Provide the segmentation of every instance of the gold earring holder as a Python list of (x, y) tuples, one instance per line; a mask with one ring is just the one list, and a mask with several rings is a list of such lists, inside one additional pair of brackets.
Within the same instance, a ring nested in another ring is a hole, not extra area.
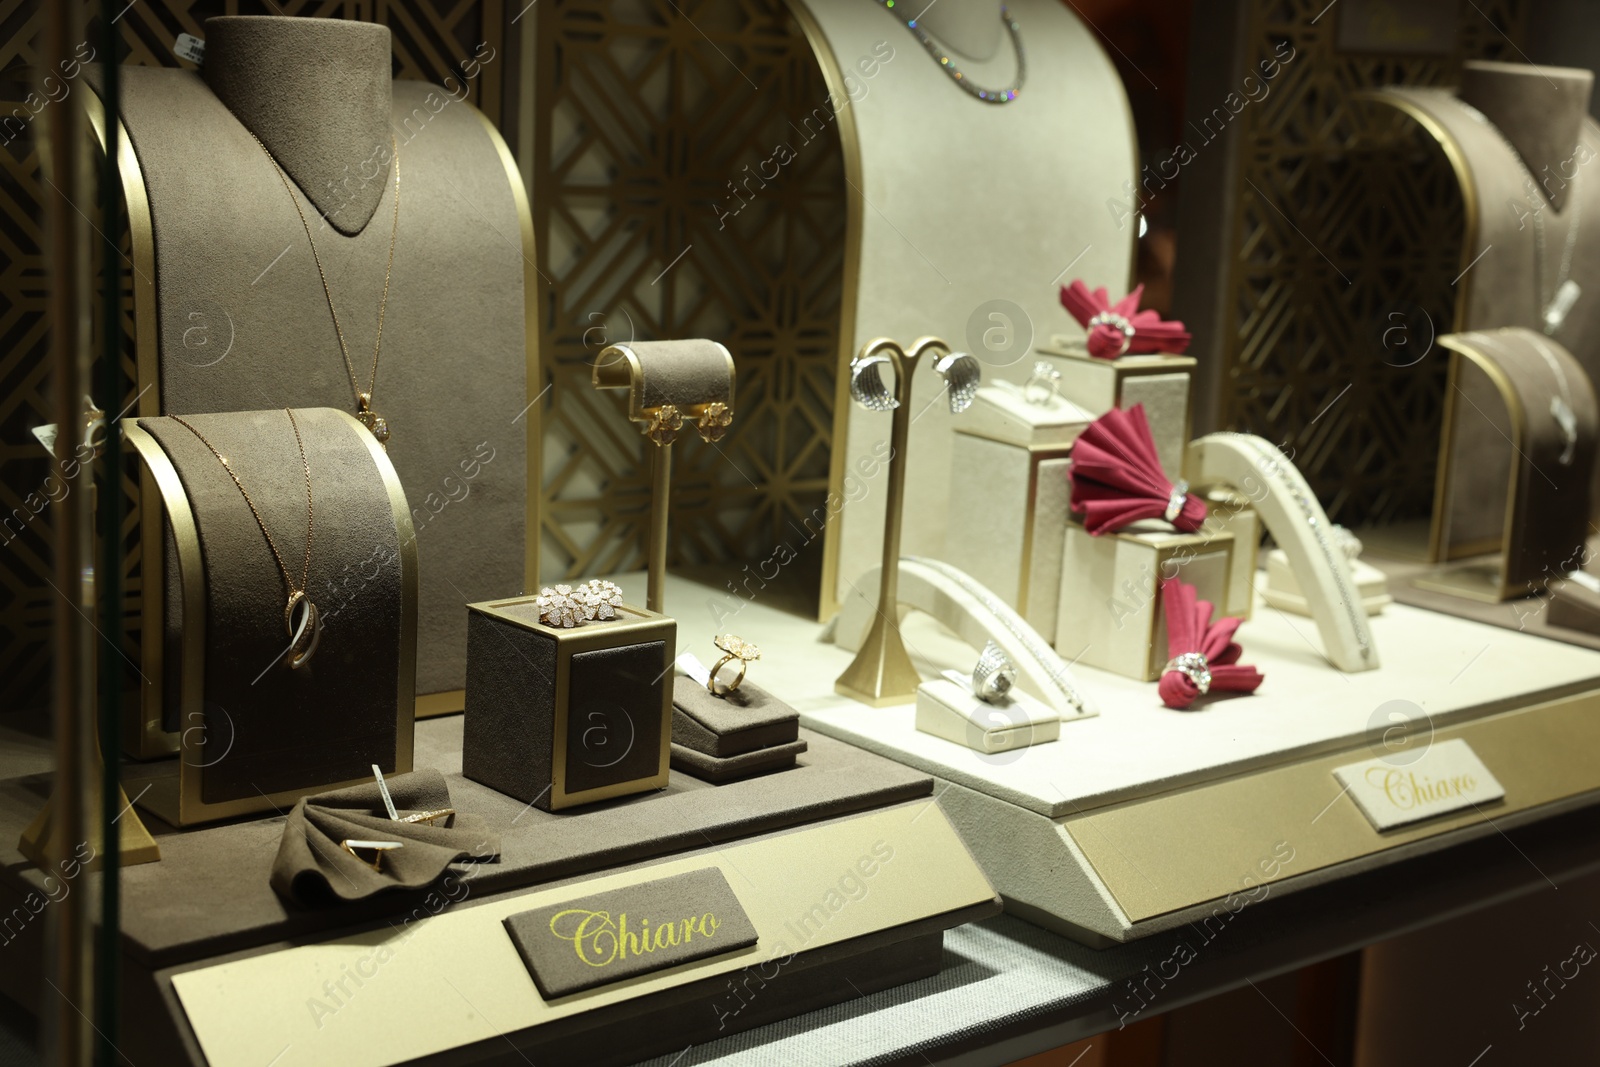
[[(893, 340), (882, 338), (868, 342), (851, 364), (851, 393), (856, 402), (873, 411), (893, 411), (884, 540), (877, 611), (853, 662), (836, 680), (835, 691), (874, 707), (912, 701), (921, 678), (904, 646), (898, 622), (898, 576), (913, 379), (921, 357), (929, 351), (937, 353), (936, 369), (945, 380), (952, 414), (964, 411), (975, 395), (981, 370), (973, 356), (953, 352), (942, 339), (925, 336), (914, 343), (909, 352)], [(892, 392), (883, 382), (879, 370), (886, 363), (894, 370), (895, 382)]]
[(637, 348), (648, 349), (651, 343), (609, 345), (597, 355), (591, 381), (597, 389), (628, 389), (628, 419), (639, 425), (645, 437), (657, 446), (652, 455), (652, 490), (646, 606), (650, 611), (664, 614), (664, 590), (668, 536), (668, 510), (671, 476), (671, 448), (683, 426), (686, 412), (702, 439), (714, 443), (723, 437), (732, 420), (732, 404), (735, 374), (732, 358), (722, 346), (717, 346), (726, 365), (728, 387), (727, 400), (679, 405), (667, 402), (645, 407), (645, 372)]

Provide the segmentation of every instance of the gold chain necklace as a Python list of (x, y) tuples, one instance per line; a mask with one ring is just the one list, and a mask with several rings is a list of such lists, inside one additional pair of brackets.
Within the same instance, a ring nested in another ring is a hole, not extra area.
[(290, 591), (283, 618), (291, 643), (284, 656), (285, 665), (294, 670), (312, 659), (320, 639), (321, 628), (319, 612), (306, 593), (314, 533), (314, 507), (310, 474), (302, 438), (292, 411), (285, 407), (297, 443), (304, 473), (308, 512), (307, 541), (300, 582), (298, 588), (257, 507), (229, 462), (202, 433), (186, 420), (176, 415), (166, 416), (189, 430), (216, 457), (239, 490), (264, 536)]
[(365, 425), (379, 443), (385, 445), (391, 434), (386, 419), (376, 414), (371, 407), (378, 369), (384, 320), (389, 292), (398, 222), (400, 174), (397, 142), (391, 133), (391, 146), (395, 177), (393, 219), (384, 283), (380, 304), (374, 354), (367, 389), (362, 391), (351, 361), (347, 343), (339, 321), (324, 268), (305, 215), (282, 167), (252, 130), (251, 135), (276, 170), (284, 187), (302, 222), (319, 274), (356, 402), (355, 417)]

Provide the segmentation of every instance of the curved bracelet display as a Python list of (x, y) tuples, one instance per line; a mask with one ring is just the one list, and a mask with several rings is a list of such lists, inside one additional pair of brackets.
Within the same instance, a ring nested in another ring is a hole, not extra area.
[(1251, 434), (1223, 432), (1207, 435), (1189, 443), (1184, 467), (1190, 481), (1203, 487), (1226, 485), (1250, 498), (1268, 531), (1287, 555), (1294, 572), (1304, 590), (1328, 659), (1341, 671), (1354, 673), (1378, 668), (1379, 659), (1364, 608), (1358, 598), (1350, 564), (1320, 503), (1294, 464), (1267, 440)]
[[(948, 563), (923, 557), (901, 556), (898, 572), (898, 608), (915, 608), (933, 615), (976, 648), (992, 640), (1017, 669), (1018, 685), (1046, 703), (1066, 720), (1096, 715), (1100, 711), (1075, 680), (1069, 665), (1026, 619), (970, 575)], [(855, 648), (861, 643), (878, 609), (874, 591), (879, 577), (876, 567), (856, 581), (858, 593), (847, 598), (837, 619), (834, 639), (842, 648)]]

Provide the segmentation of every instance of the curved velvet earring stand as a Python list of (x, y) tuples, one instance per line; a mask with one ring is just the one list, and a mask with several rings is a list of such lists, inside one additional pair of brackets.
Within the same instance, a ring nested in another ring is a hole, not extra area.
[(1433, 558), (1445, 562), (1493, 553), (1492, 560), (1442, 567), (1413, 579), (1422, 588), (1494, 603), (1535, 593), (1583, 564), (1588, 533), (1599, 418), (1593, 386), (1575, 358), (1560, 343), (1521, 327), (1441, 336), (1438, 343), (1451, 353), (1433, 523)]
[[(1552, 299), (1569, 235), (1573, 237), (1569, 276), (1582, 292), (1552, 336), (1570, 349), (1591, 379), (1600, 375), (1600, 127), (1586, 114), (1594, 76), (1587, 70), (1472, 61), (1466, 65), (1460, 92), (1432, 88), (1390, 87), (1361, 96), (1409, 116), (1441, 146), (1462, 191), (1466, 217), (1453, 322), (1438, 324), (1440, 334), (1518, 326), (1544, 331), (1544, 309)], [(1451, 515), (1434, 514), (1459, 531), (1473, 525), (1475, 509), (1462, 497)], [(1542, 270), (1536, 270), (1535, 212), (1540, 216), (1545, 248)], [(1436, 521), (1429, 540), (1432, 562), (1443, 562), (1440, 523)], [(1499, 439), (1485, 440), (1478, 462), (1494, 466)], [(1591, 505), (1600, 503), (1600, 483), (1590, 489)], [(1538, 186), (1528, 189), (1530, 171), (1537, 175)], [(1534, 291), (1542, 277), (1545, 292)]]
[[(1018, 669), (1018, 685), (1027, 693), (1045, 702), (1065, 721), (1099, 714), (1097, 705), (1072, 675), (1071, 669), (1043, 637), (1014, 610), (970, 576), (943, 561), (903, 556), (898, 564), (895, 624), (913, 609), (927, 612), (979, 651), (992, 639)], [(841, 607), (834, 629), (834, 642), (842, 648), (853, 651), (863, 647), (875, 619), (881, 617), (877, 593), (880, 576), (876, 568), (867, 572)]]
[(1379, 656), (1347, 557), (1332, 536), (1332, 523), (1295, 465), (1268, 441), (1255, 435), (1224, 432), (1206, 435), (1190, 443), (1185, 458), (1185, 476), (1197, 493), (1222, 485), (1251, 499), (1265, 528), (1286, 554), (1311, 609), (1327, 658), (1340, 670), (1351, 674), (1379, 668)]
[[(127, 66), (122, 73), (118, 166), (129, 219), (139, 416), (326, 405), (353, 412), (354, 395), (301, 220), (255, 133), (287, 170), (327, 273), (361, 389), (366, 390), (393, 215), (392, 133), (399, 157), (401, 203), (374, 404), (392, 428), (389, 455), (417, 509), (418, 536), (424, 541), (418, 654), (418, 714), (460, 710), (467, 648), (464, 601), (490, 599), (538, 581), (538, 410), (529, 403), (541, 386), (532, 317), (534, 237), (522, 178), (498, 131), (465, 100), (473, 77), (489, 77), (502, 58), (484, 49), (463, 58), (464, 80), (441, 87), (391, 78), (390, 31), (375, 24), (324, 18), (221, 17), (206, 22), (207, 57), (204, 71)], [(141, 508), (144, 674), (160, 670), (163, 569), (161, 510), (152, 490)], [(125, 750), (144, 757), (173, 752), (178, 742), (157, 720), (129, 715), (123, 736)], [(107, 117), (93, 92), (79, 95), (102, 139)]]
[[(1121, 79), (1095, 34), (1066, 6), (1051, 0), (1006, 0), (1006, 11), (1018, 23), (1027, 61), (1025, 82), (1016, 100), (997, 106), (971, 96), (928, 54), (895, 10), (869, 0), (800, 0), (792, 8), (823, 69), (831, 93), (798, 123), (790, 147), (803, 158), (810, 139), (838, 134), (842, 145), (847, 185), (846, 241), (829, 488), (843, 500), (845, 475), (870, 458), (880, 438), (870, 415), (849, 404), (847, 368), (853, 356), (874, 337), (936, 334), (985, 361), (987, 377), (1023, 382), (1032, 368), (1032, 341), (1070, 323), (1057, 298), (1063, 271), (1122, 292), (1131, 286), (1140, 200), (1154, 190), (1139, 189), (1135, 130)], [(958, 52), (956, 61), (973, 84), (1008, 86), (1016, 73), (1014, 48), (1000, 21), (1000, 0), (968, 1), (956, 6), (932, 5), (918, 24)], [(907, 472), (907, 494), (922, 508), (920, 521), (906, 531), (906, 552), (928, 554), (943, 552), (952, 449), (948, 412), (929, 410), (911, 429), (917, 464)], [(881, 559), (884, 493), (871, 492), (847, 503), (825, 530), (820, 617), (830, 616), (859, 575)], [(935, 399), (938, 382), (919, 384), (913, 402), (918, 412)]]
[[(165, 624), (172, 651), (146, 689), (175, 699), (182, 742), (177, 781), (164, 780), (140, 803), (176, 826), (286, 807), (303, 795), (368, 780), (372, 763), (389, 773), (412, 769), (417, 609), (417, 551), (407, 499), (386, 453), (351, 414), (327, 408), (295, 412), (311, 478), (313, 526), (306, 592), (322, 614), (322, 636), (314, 657), (296, 670), (282, 663), (289, 639), (284, 628), (285, 582), (251, 509), (217, 458), (189, 429), (166, 417), (124, 420), (126, 439), (147, 468), (171, 531), (179, 583)], [(185, 416), (233, 466), (296, 581), (305, 555), (307, 516), (304, 470), (289, 418), (278, 410)]]
[(732, 356), (723, 345), (709, 340), (693, 339), (610, 345), (598, 354), (593, 368), (592, 383), (598, 389), (627, 389), (629, 419), (640, 426), (655, 446), (652, 452), (652, 497), (647, 586), (647, 609), (663, 615), (671, 470), (671, 446), (678, 433), (689, 429), (690, 423), (701, 422), (700, 433), (709, 440), (719, 440), (733, 416), (736, 372)]

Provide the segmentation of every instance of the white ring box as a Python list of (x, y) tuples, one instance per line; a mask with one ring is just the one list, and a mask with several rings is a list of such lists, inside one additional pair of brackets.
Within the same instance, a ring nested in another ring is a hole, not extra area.
[(975, 402), (959, 423), (953, 440), (951, 467), (951, 500), (959, 503), (948, 514), (944, 560), (965, 571), (1016, 610), (1048, 641), (1054, 640), (1062, 546), (1059, 532), (1069, 516), (1070, 487), (1067, 472), (1072, 444), (1094, 417), (1058, 394), (1044, 404), (1027, 402), (1024, 387), (1003, 381), (979, 388)]
[(941, 677), (924, 682), (917, 688), (915, 725), (918, 730), (984, 753), (1004, 752), (1058, 740), (1061, 719), (1056, 711), (1013, 687), (1004, 703), (990, 704), (979, 700), (964, 682), (959, 683), (950, 676), (961, 677), (952, 671)]

